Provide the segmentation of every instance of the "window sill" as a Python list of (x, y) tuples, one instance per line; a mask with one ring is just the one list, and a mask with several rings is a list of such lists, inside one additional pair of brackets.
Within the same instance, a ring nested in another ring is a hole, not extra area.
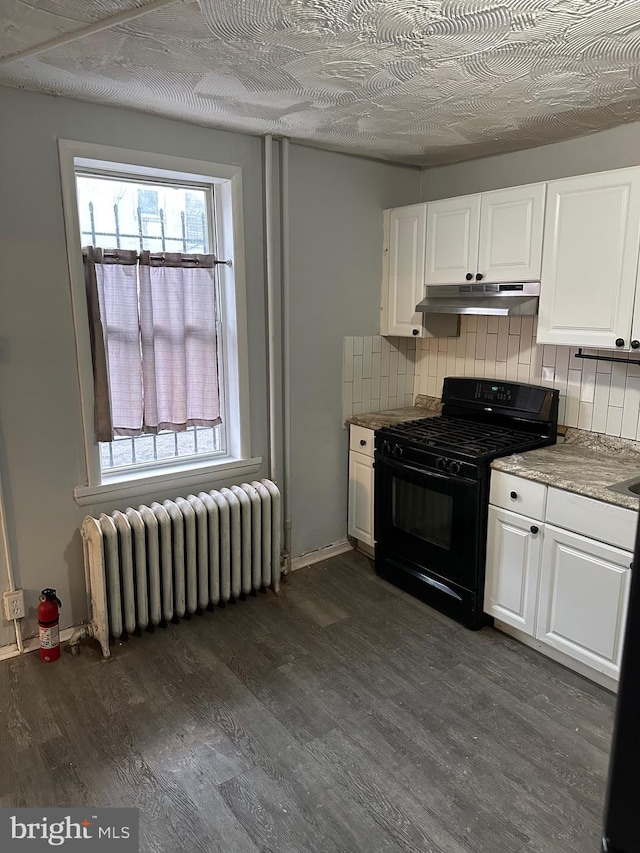
[[(243, 459), (229, 459), (208, 465), (196, 464), (176, 466), (161, 471), (145, 472), (138, 471), (120, 474), (117, 479), (110, 479), (99, 485), (85, 486), (77, 486), (74, 490), (75, 501), (80, 507), (110, 501), (140, 497), (157, 488), (177, 493), (191, 491), (195, 486), (201, 486), (206, 481), (207, 485), (228, 480), (232, 477), (237, 478), (246, 477), (259, 471), (262, 463), (262, 456)], [(157, 499), (164, 500), (164, 494)]]

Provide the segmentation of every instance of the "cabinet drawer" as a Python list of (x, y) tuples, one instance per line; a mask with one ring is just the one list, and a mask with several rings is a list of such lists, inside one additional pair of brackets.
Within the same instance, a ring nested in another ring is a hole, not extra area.
[(495, 506), (510, 510), (537, 520), (543, 520), (544, 514), (547, 487), (543, 484), (498, 471), (492, 471), (490, 486), (490, 503)]
[(634, 511), (550, 487), (548, 493), (546, 519), (551, 524), (618, 547), (633, 552), (638, 513)]
[(374, 453), (374, 431), (366, 428), (351, 424), (350, 427), (350, 450), (364, 454), (373, 457)]

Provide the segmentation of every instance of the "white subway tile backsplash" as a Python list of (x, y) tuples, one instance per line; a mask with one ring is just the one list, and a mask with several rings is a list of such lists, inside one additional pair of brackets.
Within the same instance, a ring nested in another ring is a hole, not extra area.
[(621, 407), (609, 406), (605, 432), (609, 435), (617, 436), (621, 435), (623, 409)]
[(628, 367), (624, 364), (617, 364), (615, 363), (611, 365), (611, 388), (609, 391), (609, 405), (621, 408), (624, 406), (624, 397), (625, 383), (627, 379), (627, 375), (632, 376), (640, 376), (640, 373), (632, 372), (637, 368), (630, 363)]
[[(564, 425), (640, 440), (640, 365), (635, 358), (625, 364), (574, 358), (576, 347), (537, 345), (535, 341), (537, 317), (487, 317), (470, 315), (462, 317), (460, 337), (415, 339), (411, 338), (383, 338), (379, 336), (345, 338), (343, 345), (343, 410), (345, 418), (361, 412), (411, 405), (416, 392), (440, 398), (444, 378), (449, 375), (506, 379), (555, 387), (560, 391), (559, 419)], [(610, 355), (610, 351), (585, 348), (584, 353), (603, 356)]]
[[(388, 408), (389, 390), (389, 376), (385, 376), (381, 377), (380, 384), (380, 410), (384, 410)], [(348, 418), (348, 415), (344, 416)]]
[(381, 355), (381, 376), (389, 377), (390, 363), (390, 357), (391, 347), (388, 338), (382, 338)]
[[(500, 320), (497, 340), (497, 348), (496, 361), (501, 362), (506, 362), (507, 358), (509, 333), (508, 330), (508, 317), (500, 317), (499, 320)], [(506, 325), (501, 321), (506, 320)]]
[(372, 347), (373, 337), (365, 337), (363, 340), (363, 379), (371, 379), (372, 373)]
[(545, 386), (552, 387), (554, 383), (555, 377), (555, 368), (548, 366), (543, 366), (541, 374), (541, 384)]
[(585, 402), (580, 401), (579, 405), (578, 428), (584, 430), (591, 430), (592, 426), (593, 410), (593, 403)]
[(363, 411), (367, 412), (372, 410), (372, 382), (371, 378), (363, 378), (362, 383), (362, 405)]
[(568, 371), (567, 394), (567, 402), (564, 422), (566, 426), (577, 427), (579, 411), (579, 401), (581, 379), (582, 375), (581, 370), (577, 369), (571, 369)]
[(595, 390), (594, 394), (593, 413), (591, 429), (596, 432), (606, 432), (609, 403), (609, 396), (611, 375), (606, 373), (596, 373)]
[(626, 382), (625, 395), (620, 437), (635, 439), (637, 430), (638, 420), (638, 414), (640, 410), (640, 377), (628, 376)]
[(362, 384), (363, 380), (362, 367), (362, 356), (354, 356), (353, 377), (353, 403), (362, 403)]
[(496, 362), (495, 377), (498, 380), (502, 380), (506, 379), (506, 369), (507, 367), (506, 362)]
[(371, 375), (374, 391), (380, 388), (381, 370), (381, 351), (372, 351), (372, 365)]
[[(412, 405), (415, 396), (421, 389), (421, 371), (428, 378), (426, 358), (432, 350), (424, 340), (424, 352), (415, 339), (385, 338), (380, 336), (346, 337), (343, 343), (343, 383), (342, 396), (344, 421), (353, 414)], [(419, 363), (422, 370), (418, 370), (418, 356), (424, 356)]]
[(595, 391), (596, 365), (597, 362), (592, 360), (582, 360), (582, 375), (580, 397), (580, 402), (593, 403)]
[(475, 358), (477, 332), (467, 332), (466, 337), (467, 342), (466, 351), (466, 358), (472, 360), (476, 359)]

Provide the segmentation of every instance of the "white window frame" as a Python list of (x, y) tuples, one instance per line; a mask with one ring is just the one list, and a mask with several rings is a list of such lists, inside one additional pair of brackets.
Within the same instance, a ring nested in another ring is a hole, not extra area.
[[(74, 497), (80, 506), (144, 494), (158, 486), (180, 491), (202, 482), (215, 482), (258, 473), (263, 458), (250, 456), (249, 394), (243, 216), (242, 211), (242, 167), (61, 139), (58, 143), (62, 193), (81, 404), (83, 436), (86, 464), (86, 483), (74, 488)], [(76, 171), (78, 167), (163, 180), (213, 184), (217, 247), (221, 259), (230, 260), (232, 266), (218, 265), (223, 318), (225, 323), (221, 356), (221, 382), (224, 386), (228, 423), (226, 427), (226, 456), (201, 460), (196, 457), (159, 464), (157, 469), (101, 472), (99, 450), (94, 431), (94, 396), (91, 351), (85, 291), (76, 185)]]

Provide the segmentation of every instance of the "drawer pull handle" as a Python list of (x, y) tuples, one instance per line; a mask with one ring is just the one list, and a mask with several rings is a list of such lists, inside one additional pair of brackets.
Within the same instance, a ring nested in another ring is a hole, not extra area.
[(361, 444), (359, 445), (364, 447), (366, 444), (367, 442), (365, 441), (367, 440), (361, 439), (359, 443)]
[(530, 528), (531, 533), (535, 535), (536, 534), (540, 531), (539, 530), (538, 526), (532, 525)]
[(515, 500), (518, 496), (517, 492), (513, 491), (511, 491), (510, 494), (511, 499)]
[(631, 562), (629, 567), (632, 571), (634, 568), (634, 564), (635, 563)]

